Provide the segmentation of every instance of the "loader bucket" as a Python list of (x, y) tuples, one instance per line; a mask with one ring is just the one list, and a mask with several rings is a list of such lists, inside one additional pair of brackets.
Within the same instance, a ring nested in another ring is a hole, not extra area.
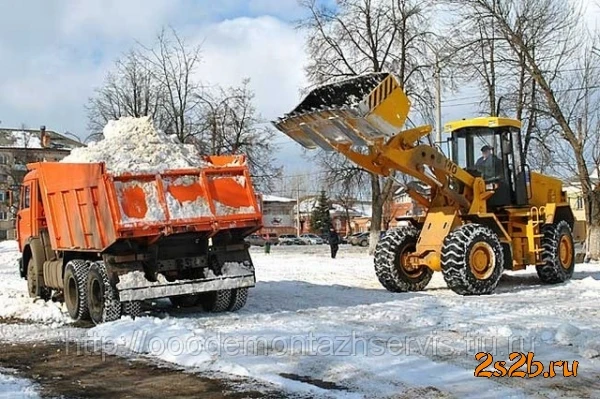
[(318, 87), (311, 91), (296, 108), (273, 123), (278, 129), (306, 148), (310, 149), (321, 148), (327, 151), (334, 151), (337, 144), (347, 144), (359, 146), (367, 146), (379, 139), (384, 139), (397, 133), (405, 123), (410, 107), (410, 102), (403, 91), (396, 76), (388, 73), (373, 73)]

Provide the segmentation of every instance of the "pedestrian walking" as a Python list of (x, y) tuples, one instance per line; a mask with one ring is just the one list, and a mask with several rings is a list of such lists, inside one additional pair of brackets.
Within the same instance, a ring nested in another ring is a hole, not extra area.
[(337, 253), (339, 248), (340, 239), (338, 234), (335, 230), (333, 226), (331, 226), (329, 232), (328, 241), (330, 246), (332, 259), (335, 259)]

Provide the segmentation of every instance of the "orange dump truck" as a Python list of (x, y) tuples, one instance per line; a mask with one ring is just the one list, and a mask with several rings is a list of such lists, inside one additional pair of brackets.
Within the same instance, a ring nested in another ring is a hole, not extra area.
[(209, 311), (234, 311), (245, 305), (249, 287), (255, 284), (254, 268), (243, 238), (261, 228), (262, 217), (243, 156), (206, 157), (207, 168), (169, 170), (155, 174), (141, 174), (111, 175), (102, 163), (83, 164), (48, 162), (29, 164), (21, 192), (17, 223), (17, 236), (22, 257), (20, 263), (21, 276), (27, 279), (30, 296), (48, 300), (51, 296), (64, 300), (69, 313), (75, 319), (90, 319), (96, 323), (118, 319), (123, 314), (138, 315), (142, 300), (168, 297), (175, 306), (201, 306)]

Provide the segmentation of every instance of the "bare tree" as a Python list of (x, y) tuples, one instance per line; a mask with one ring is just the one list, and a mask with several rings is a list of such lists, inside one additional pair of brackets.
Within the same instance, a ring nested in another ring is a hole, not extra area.
[(160, 113), (160, 106), (162, 99), (160, 88), (150, 72), (150, 66), (139, 53), (139, 49), (129, 51), (123, 58), (116, 60), (115, 69), (107, 74), (104, 85), (96, 89), (94, 96), (90, 98), (86, 107), (88, 114), (88, 127), (94, 136), (101, 137), (102, 129), (109, 120), (115, 120), (125, 116), (139, 117), (150, 116), (158, 123), (163, 119)]
[(274, 179), (281, 174), (281, 168), (277, 167), (274, 156), (277, 147), (274, 143), (275, 131), (258, 113), (254, 105), (254, 94), (249, 87), (250, 79), (245, 79), (240, 87), (220, 88), (196, 95), (198, 104), (196, 111), (197, 128), (198, 132), (193, 139), (201, 153), (218, 155), (225, 154), (246, 154), (249, 166), (253, 179), (263, 192), (270, 192), (273, 188)]
[(193, 117), (194, 108), (197, 106), (196, 95), (200, 89), (200, 83), (193, 77), (200, 59), (200, 48), (190, 46), (172, 30), (163, 29), (157, 37), (156, 43), (150, 47), (138, 44), (120, 59), (116, 61), (114, 70), (108, 73), (103, 86), (95, 90), (94, 96), (90, 98), (86, 107), (88, 115), (88, 126), (91, 131), (93, 139), (101, 138), (102, 129), (109, 120), (115, 120), (125, 116), (139, 117), (151, 116), (158, 128), (169, 134), (174, 134), (182, 142), (197, 132)]
[(591, 53), (594, 46), (589, 35), (581, 27), (582, 15), (573, 3), (559, 0), (461, 0), (462, 10), (471, 18), (488, 17), (493, 19), (498, 32), (504, 39), (514, 53), (521, 56), (529, 76), (534, 80), (543, 100), (543, 111), (555, 122), (557, 135), (573, 157), (585, 201), (589, 227), (588, 250), (593, 257), (600, 257), (600, 190), (595, 190), (591, 179), (586, 157), (586, 148), (592, 138), (579, 122), (579, 118), (570, 111), (574, 109), (581, 109), (580, 105), (589, 93), (579, 100), (579, 95), (572, 96), (566, 93), (586, 91), (586, 82), (577, 79), (572, 75), (567, 75), (568, 71), (579, 70), (574, 60)]
[(158, 36), (156, 45), (151, 48), (143, 48), (147, 51), (142, 53), (142, 57), (150, 66), (149, 72), (157, 83), (163, 98), (160, 104), (166, 123), (165, 132), (174, 135), (182, 142), (196, 133), (196, 127), (193, 121), (193, 112), (198, 103), (196, 95), (201, 87), (199, 82), (193, 78), (200, 59), (200, 46), (189, 46), (177, 33), (174, 29), (167, 30), (163, 29)]
[[(433, 6), (430, 1), (408, 0), (339, 0), (335, 9), (328, 8), (315, 0), (301, 0), (300, 3), (310, 15), (298, 25), (308, 33), (307, 46), (310, 60), (306, 70), (310, 81), (316, 85), (369, 72), (394, 72), (399, 78), (404, 90), (411, 99), (416, 110), (426, 111), (431, 108), (431, 95), (429, 87), (427, 70), (431, 63), (424, 61), (426, 54), (425, 40), (428, 33), (426, 8)], [(378, 240), (382, 223), (384, 203), (390, 198), (392, 187), (392, 179), (383, 179), (376, 175), (370, 175), (372, 207), (370, 250), (372, 253)], [(357, 171), (344, 163), (343, 171), (353, 172), (346, 178), (352, 178), (352, 173)]]

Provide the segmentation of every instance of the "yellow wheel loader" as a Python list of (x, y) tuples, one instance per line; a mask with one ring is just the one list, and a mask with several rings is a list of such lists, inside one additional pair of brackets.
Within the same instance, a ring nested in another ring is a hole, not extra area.
[(427, 194), (408, 183), (405, 191), (428, 212), (423, 216), (405, 218), (410, 226), (389, 231), (378, 243), (374, 260), (377, 277), (385, 288), (394, 292), (418, 291), (425, 289), (434, 271), (441, 271), (449, 288), (461, 295), (480, 295), (494, 292), (503, 271), (524, 269), (528, 265), (535, 265), (540, 281), (550, 284), (564, 282), (572, 277), (575, 261), (574, 238), (581, 233), (581, 225), (576, 222), (560, 180), (531, 171), (524, 162), (519, 121), (505, 118), (487, 117), (460, 120), (446, 124), (445, 129), (450, 135), (451, 157), (425, 140), (433, 129), (427, 125), (401, 131), (407, 119), (410, 103), (394, 74), (375, 73), (316, 88), (293, 110), (272, 124), (306, 148), (339, 152), (366, 170), (381, 176), (393, 176), (397, 172), (403, 173), (428, 186)]

